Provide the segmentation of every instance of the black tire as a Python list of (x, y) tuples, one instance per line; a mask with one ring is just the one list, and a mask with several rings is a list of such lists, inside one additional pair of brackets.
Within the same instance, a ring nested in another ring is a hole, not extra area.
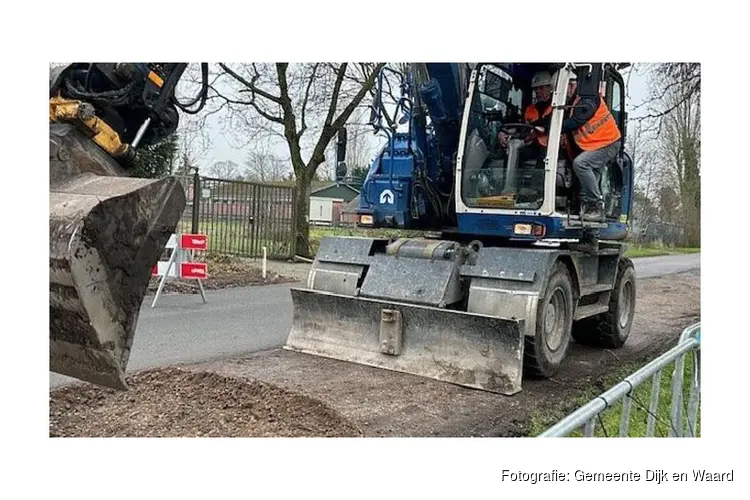
[(623, 257), (618, 264), (618, 271), (614, 288), (610, 297), (608, 312), (577, 321), (573, 328), (572, 336), (576, 342), (600, 347), (617, 349), (622, 347), (626, 342), (630, 334), (635, 310), (636, 296), (636, 282), (633, 262), (629, 259)]
[(563, 262), (557, 262), (551, 275), (544, 294), (538, 305), (535, 336), (525, 338), (524, 364), (529, 375), (545, 378), (550, 378), (556, 374), (565, 358), (570, 342), (574, 310), (574, 297), (571, 277), (568, 269)]

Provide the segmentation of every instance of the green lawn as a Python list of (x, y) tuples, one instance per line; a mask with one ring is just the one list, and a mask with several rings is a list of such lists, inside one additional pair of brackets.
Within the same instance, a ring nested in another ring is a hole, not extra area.
[[(208, 253), (232, 255), (244, 257), (262, 257), (262, 250), (265, 246), (269, 258), (291, 258), (289, 248), (291, 232), (288, 226), (280, 222), (263, 227), (254, 228), (248, 223), (230, 220), (200, 220), (198, 232), (208, 236)], [(192, 225), (190, 219), (181, 221), (180, 227), (183, 233), (190, 233)]]
[[(591, 389), (556, 408), (538, 412), (532, 415), (529, 437), (537, 436), (561, 419), (587, 403), (605, 390)], [(651, 378), (636, 388), (630, 404), (630, 421), (628, 437), (646, 437), (648, 410), (650, 403), (652, 383)], [(653, 437), (667, 437), (671, 426), (672, 378), (675, 366), (673, 363), (663, 370), (660, 380), (659, 401), (656, 413), (657, 417)], [(595, 437), (618, 437), (623, 403), (618, 403), (600, 413), (601, 421), (597, 420), (595, 431)], [(690, 389), (690, 383), (694, 368), (694, 354), (688, 353), (685, 358), (683, 377), (682, 417), (683, 429), (687, 428), (687, 412)], [(606, 377), (604, 384), (606, 390), (619, 383), (622, 379), (638, 370), (643, 363), (627, 365)], [(700, 437), (700, 428), (701, 412), (699, 403), (695, 434)], [(581, 437), (584, 433), (580, 430), (570, 434), (570, 437)]]
[(666, 247), (650, 247), (632, 246), (626, 251), (626, 256), (632, 258), (647, 257), (679, 254), (700, 253), (701, 249), (699, 248), (683, 247), (676, 247), (672, 248)]

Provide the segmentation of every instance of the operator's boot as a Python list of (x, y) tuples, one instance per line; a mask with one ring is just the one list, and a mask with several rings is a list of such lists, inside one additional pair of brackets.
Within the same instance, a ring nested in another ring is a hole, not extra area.
[(604, 222), (605, 220), (604, 205), (603, 201), (595, 201), (591, 202), (584, 202), (582, 207), (581, 214), (583, 221), (600, 222)]

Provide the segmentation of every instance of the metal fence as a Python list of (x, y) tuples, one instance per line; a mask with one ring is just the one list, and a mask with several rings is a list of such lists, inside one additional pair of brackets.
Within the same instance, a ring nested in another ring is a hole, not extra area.
[(296, 189), (291, 187), (205, 177), (197, 175), (180, 178), (186, 190), (187, 204), (181, 223), (182, 231), (208, 234), (208, 252), (248, 257), (262, 257), (264, 247), (269, 258), (290, 258), (294, 256), (294, 213)]
[[(618, 437), (630, 436), (631, 423), (640, 417), (633, 417), (631, 410), (634, 404), (645, 413), (645, 437), (654, 437), (657, 422), (668, 428), (668, 437), (695, 437), (699, 435), (698, 420), (700, 401), (700, 322), (683, 331), (676, 346), (641, 368), (607, 391), (598, 396), (545, 431), (538, 437), (556, 437), (569, 436), (582, 430), (583, 437), (594, 437), (598, 422), (600, 430), (604, 429), (601, 414), (610, 409), (614, 409), (619, 405), (620, 412)], [(670, 401), (661, 396), (662, 376), (664, 371), (673, 367)], [(645, 389), (650, 378), (651, 382), (648, 408), (636, 394), (640, 388)], [(687, 356), (691, 356), (691, 369), (687, 371), (690, 376), (688, 382), (689, 394), (684, 382), (686, 378), (685, 362)], [(668, 404), (668, 422), (659, 416), (664, 413)]]

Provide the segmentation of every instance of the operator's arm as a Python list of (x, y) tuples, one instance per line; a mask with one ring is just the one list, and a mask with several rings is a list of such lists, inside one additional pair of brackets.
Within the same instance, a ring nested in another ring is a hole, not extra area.
[(530, 123), (532, 125), (544, 128), (545, 131), (549, 131), (551, 123), (551, 119), (552, 115), (550, 112), (550, 114)]
[(569, 133), (574, 131), (581, 127), (592, 118), (600, 104), (601, 97), (597, 94), (594, 98), (588, 97), (583, 97), (574, 110), (571, 117), (563, 121), (562, 128), (562, 133)]

